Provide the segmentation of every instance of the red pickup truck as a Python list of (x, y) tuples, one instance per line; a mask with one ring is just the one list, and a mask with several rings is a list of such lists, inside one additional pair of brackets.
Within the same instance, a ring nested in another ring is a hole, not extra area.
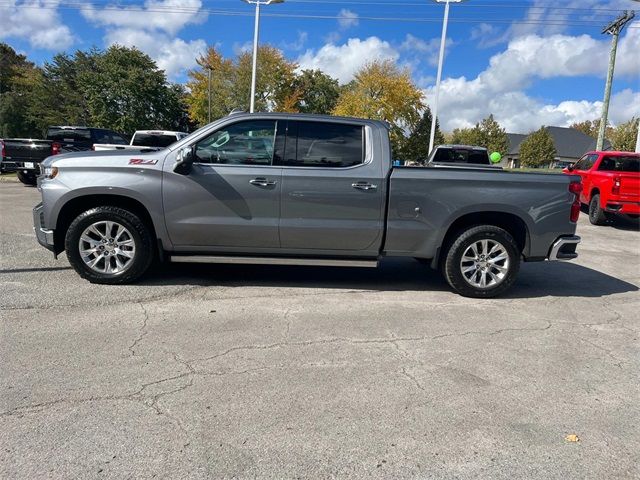
[(589, 206), (589, 221), (595, 225), (602, 225), (613, 215), (626, 215), (632, 218), (637, 218), (640, 214), (640, 153), (613, 151), (593, 151), (585, 154), (577, 163), (563, 170), (569, 174), (577, 174), (581, 176), (583, 188), (580, 198), (580, 202)]

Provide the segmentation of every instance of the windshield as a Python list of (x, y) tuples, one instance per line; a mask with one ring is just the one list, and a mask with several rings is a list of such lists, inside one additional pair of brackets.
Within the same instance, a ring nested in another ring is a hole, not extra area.
[(132, 145), (136, 146), (153, 147), (166, 147), (177, 141), (176, 135), (154, 134), (149, 134), (135, 133), (133, 140)]
[(438, 148), (432, 161), (438, 163), (456, 163), (489, 165), (490, 162), (486, 151), (482, 150), (463, 149), (455, 148)]

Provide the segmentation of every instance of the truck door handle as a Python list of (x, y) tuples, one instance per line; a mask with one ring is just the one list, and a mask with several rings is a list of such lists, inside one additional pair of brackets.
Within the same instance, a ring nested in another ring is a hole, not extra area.
[(277, 181), (269, 180), (263, 177), (259, 177), (249, 181), (250, 184), (263, 187), (271, 186), (276, 185)]
[(377, 185), (372, 184), (367, 182), (357, 182), (352, 184), (352, 187), (361, 190), (373, 190), (377, 189)]

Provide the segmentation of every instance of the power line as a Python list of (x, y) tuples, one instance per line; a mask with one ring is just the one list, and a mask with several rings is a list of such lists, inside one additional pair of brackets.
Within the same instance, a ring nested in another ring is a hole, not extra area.
[[(44, 5), (40, 6), (26, 5), (17, 5), (0, 1), (0, 6), (18, 9), (75, 10), (91, 10), (139, 13), (161, 13), (181, 15), (201, 13), (216, 16), (252, 17), (251, 13), (243, 11), (226, 10), (207, 8), (173, 7), (164, 7), (156, 5), (152, 8), (145, 8), (141, 6), (134, 6), (98, 5), (94, 3), (86, 3), (80, 4), (66, 3), (62, 5)], [(452, 23), (472, 23), (515, 24), (556, 26), (578, 26), (589, 27), (601, 24), (602, 19), (568, 19), (564, 18), (524, 19), (502, 18), (503, 19), (458, 17), (450, 19)], [(441, 19), (437, 17), (400, 17), (360, 15), (357, 20), (405, 23), (440, 23)], [(344, 17), (338, 15), (330, 15), (295, 13), (265, 13), (264, 16), (277, 18), (290, 19), (338, 20)], [(628, 28), (640, 28), (640, 26), (631, 26)]]

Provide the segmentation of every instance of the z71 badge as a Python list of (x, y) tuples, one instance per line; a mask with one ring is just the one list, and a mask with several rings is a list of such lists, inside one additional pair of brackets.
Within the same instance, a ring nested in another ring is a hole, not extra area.
[(156, 159), (146, 159), (134, 158), (129, 160), (129, 164), (132, 165), (153, 165), (157, 164), (158, 160)]

